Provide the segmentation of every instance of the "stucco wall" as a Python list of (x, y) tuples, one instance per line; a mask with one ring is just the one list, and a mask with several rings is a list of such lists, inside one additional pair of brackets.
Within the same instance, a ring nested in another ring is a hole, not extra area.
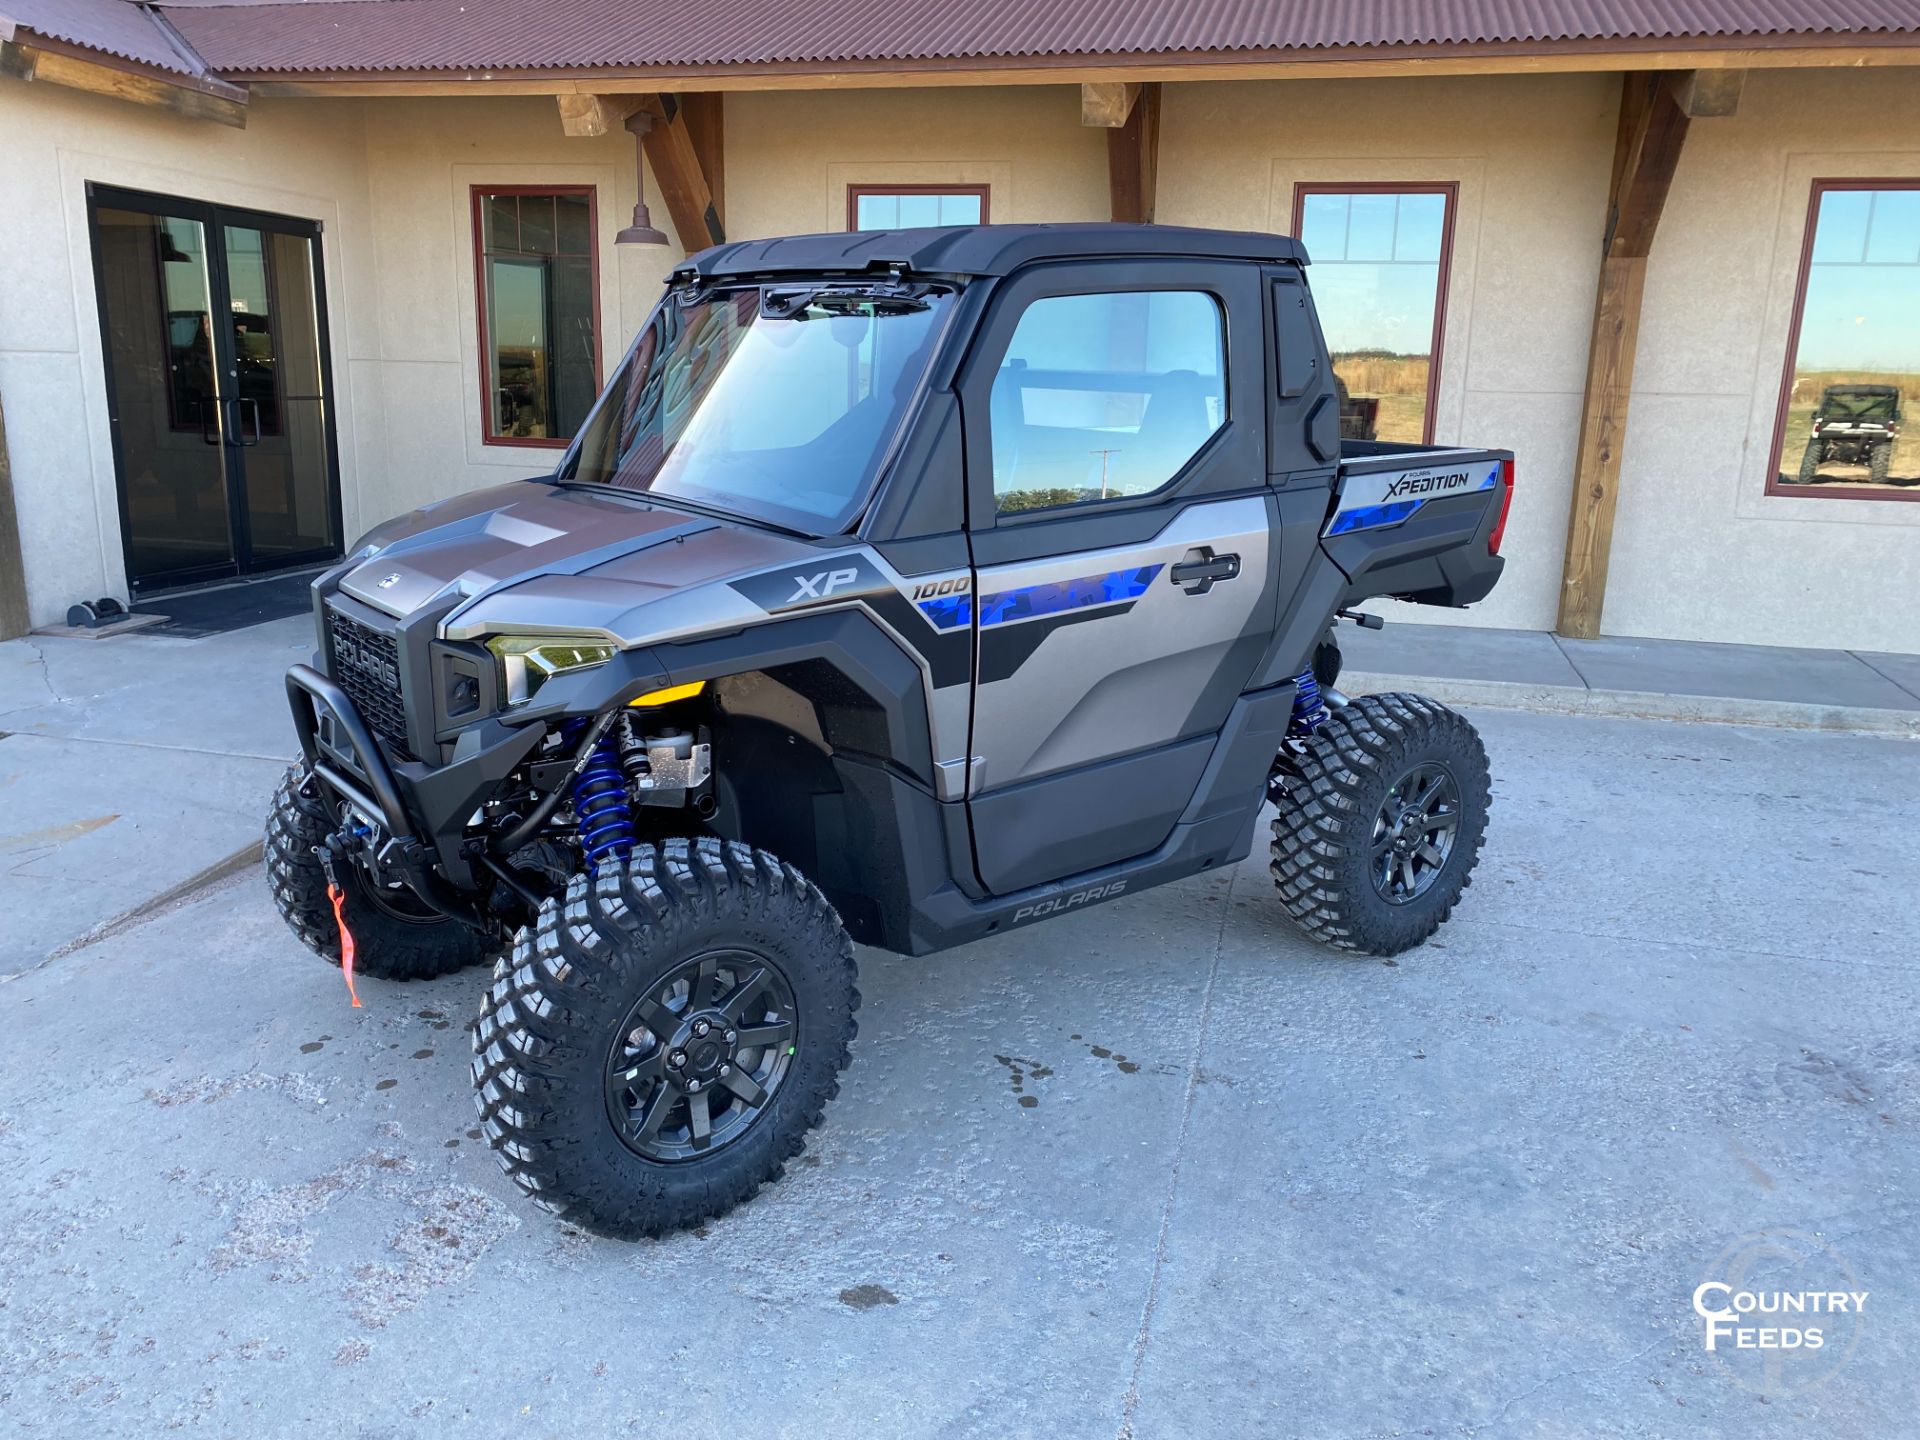
[(1751, 72), (1738, 114), (1692, 124), (1649, 266), (1604, 621), (1606, 633), (1920, 652), (1920, 501), (1767, 496), (1764, 492), (1813, 178), (1920, 176), (1920, 95), (1910, 70)]
[(1518, 485), (1504, 549), (1509, 562), (1500, 585), (1485, 603), (1463, 613), (1389, 604), (1371, 607), (1409, 619), (1537, 628), (1554, 622), (1618, 94), (1617, 79), (1578, 76), (1209, 84), (1165, 88), (1157, 219), (1167, 222), (1288, 231), (1296, 183), (1454, 181), (1458, 191), (1434, 430), (1435, 442), (1503, 446), (1516, 452)]
[(57, 622), (75, 599), (127, 593), (85, 197), (88, 181), (319, 220), (327, 288), (346, 539), (410, 505), (549, 468), (555, 452), (482, 445), (470, 185), (589, 182), (597, 187), (603, 356), (611, 366), (653, 301), (673, 256), (612, 243), (635, 203), (631, 138), (623, 132), (591, 140), (565, 137), (551, 99), (360, 101), (255, 100), (245, 130), (229, 129), (51, 86), (0, 83), (0, 130), (10, 141), (0, 200), (9, 221), (0, 227), (0, 377), (33, 624)]
[[(482, 445), (469, 186), (585, 182), (597, 186), (603, 359), (610, 368), (641, 321), (677, 252), (612, 245), (634, 202), (630, 137), (565, 138), (551, 99), (255, 100), (246, 131), (231, 131), (50, 87), (0, 83), (0, 123), (10, 140), (0, 241), (0, 367), (35, 622), (54, 620), (74, 598), (124, 590), (83, 189), (87, 179), (306, 216), (323, 222), (347, 536), (408, 505), (546, 468), (553, 452)], [(1920, 99), (1902, 71), (1753, 74), (1739, 115), (1694, 125), (1651, 267), (1605, 623), (1608, 633), (1920, 650), (1920, 503), (1764, 496), (1773, 414), (1811, 177), (1920, 173)], [(1554, 619), (1618, 89), (1616, 76), (1194, 84), (1165, 88), (1157, 213), (1163, 222), (1286, 230), (1296, 182), (1455, 181), (1458, 193), (1436, 416), (1437, 440), (1512, 446), (1520, 459), (1505, 581), (1487, 603), (1466, 613), (1406, 609), (1407, 619), (1548, 628)], [(1099, 219), (1106, 213), (1105, 133), (1080, 126), (1074, 86), (734, 94), (727, 98), (727, 223), (735, 238), (842, 227), (849, 183), (988, 183), (994, 220)]]
[[(369, 247), (361, 107), (356, 103), (287, 102), (256, 107), (246, 131), (175, 118), (164, 112), (48, 86), (0, 82), (0, 126), (7, 152), (0, 198), (0, 385), (33, 624), (59, 621), (73, 600), (127, 593), (85, 196), (88, 181), (306, 217), (322, 223), (331, 329), (336, 357), (352, 353), (372, 325), (377, 291)], [(352, 407), (341, 406), (338, 418), (343, 457), (358, 448), (360, 437)]]
[[(457, 492), (551, 470), (558, 451), (484, 444), (470, 195), (474, 185), (591, 184), (596, 188), (600, 298), (600, 344), (605, 370), (615, 365), (655, 299), (678, 250), (614, 245), (614, 235), (628, 223), (634, 203), (634, 141), (623, 129), (595, 139), (566, 137), (550, 97), (475, 100), (382, 100), (366, 102), (366, 167), (372, 247), (383, 302), (363, 346), (346, 357), (350, 403), (362, 415), (360, 461), (362, 530), (390, 514)], [(656, 191), (649, 196), (657, 226), (670, 227)]]

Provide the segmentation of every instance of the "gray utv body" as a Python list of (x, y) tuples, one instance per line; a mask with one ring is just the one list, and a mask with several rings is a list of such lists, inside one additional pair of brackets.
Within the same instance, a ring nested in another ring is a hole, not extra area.
[[(857, 941), (920, 955), (1244, 858), (1304, 683), (1330, 686), (1339, 665), (1330, 630), (1341, 609), (1378, 595), (1456, 607), (1482, 599), (1496, 582), (1512, 460), (1507, 452), (1341, 441), (1339, 402), (1296, 241), (1275, 235), (1112, 225), (1056, 225), (838, 234), (730, 244), (695, 255), (673, 273), (662, 309), (720, 293), (767, 305), (821, 284), (932, 287), (944, 308), (938, 335), (848, 514), (818, 527), (581, 479), (579, 441), (549, 476), (459, 496), (381, 525), (313, 588), (320, 651), (287, 679), (308, 768), (378, 847), (374, 859), (442, 913), (500, 932), (556, 887), (515, 860), (515, 821), (541, 808), (562, 816), (570, 760), (553, 739), (657, 691), (706, 681), (690, 724), (712, 761), (668, 810), (638, 812), (675, 832), (744, 840), (795, 865), (824, 891)], [(1197, 289), (1218, 301), (1227, 336), (1224, 417), (1171, 482), (1149, 492), (1005, 512), (995, 505), (993, 384), (1020, 313), (1043, 296)], [(509, 635), (569, 636), (614, 649), (603, 663), (557, 675), (514, 705), (490, 641)]]

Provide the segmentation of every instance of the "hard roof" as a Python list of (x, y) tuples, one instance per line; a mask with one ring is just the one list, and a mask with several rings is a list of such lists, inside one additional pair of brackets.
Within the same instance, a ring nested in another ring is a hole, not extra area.
[(734, 242), (702, 251), (683, 261), (674, 274), (706, 277), (864, 272), (900, 264), (912, 273), (969, 276), (1003, 275), (1020, 266), (1041, 260), (1181, 256), (1305, 263), (1305, 252), (1296, 240), (1283, 235), (1170, 226), (1111, 223), (1064, 223), (925, 228), (808, 235)]
[(1340, 56), (1409, 46), (1627, 48), (1636, 43), (1818, 40), (1886, 38), (1920, 31), (1920, 0), (1373, 0), (1211, 0), (1154, 4), (1133, 0), (820, 0), (315, 0), (294, 4), (221, 4), (198, 0), (162, 0), (168, 17), (213, 69), (233, 77), (299, 72), (677, 69), (697, 72), (881, 64), (898, 68), (1093, 57), (1231, 58)]

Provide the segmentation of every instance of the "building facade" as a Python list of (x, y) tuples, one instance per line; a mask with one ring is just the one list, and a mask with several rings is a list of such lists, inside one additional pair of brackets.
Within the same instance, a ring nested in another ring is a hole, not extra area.
[[(1519, 471), (1503, 583), (1483, 606), (1422, 621), (1768, 644), (1920, 651), (1920, 435), (1900, 432), (1920, 393), (1920, 92), (1897, 26), (1733, 66), (1726, 36), (1692, 51), (1574, 56), (1531, 71), (1505, 50), (1460, 51), (1447, 74), (1293, 57), (1131, 82), (1122, 68), (937, 70), (875, 76), (710, 74), (651, 91), (629, 75), (604, 103), (572, 71), (511, 81), (242, 76), (231, 66), (161, 81), (200, 101), (125, 94), (92, 74), (159, 74), (18, 16), (0, 81), (0, 407), (27, 621), (57, 623), (70, 603), (317, 563), (385, 516), (468, 489), (545, 471), (651, 307), (672, 264), (711, 236), (679, 234), (690, 167), (728, 239), (892, 224), (1112, 219), (1129, 184), (1157, 222), (1301, 233), (1354, 435), (1512, 447)], [(648, 144), (644, 166), (620, 119), (644, 95), (666, 96), (691, 162)], [(1570, 577), (1598, 547), (1598, 595), (1587, 631), (1569, 613)], [(641, 198), (672, 245), (616, 243)]]

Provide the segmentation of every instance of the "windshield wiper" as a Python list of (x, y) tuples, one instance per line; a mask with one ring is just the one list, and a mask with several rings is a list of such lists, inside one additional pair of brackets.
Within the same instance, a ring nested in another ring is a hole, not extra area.
[(877, 281), (789, 286), (769, 286), (762, 289), (760, 311), (762, 318), (805, 320), (809, 312), (846, 313), (870, 307), (877, 313), (898, 313), (923, 311), (929, 308), (929, 287), (898, 282)]

